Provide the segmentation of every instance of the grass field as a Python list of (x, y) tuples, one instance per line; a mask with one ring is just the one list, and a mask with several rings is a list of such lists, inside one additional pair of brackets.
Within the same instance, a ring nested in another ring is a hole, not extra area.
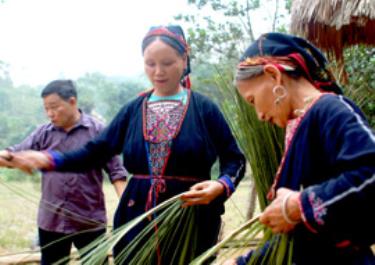
[[(31, 245), (37, 234), (36, 218), (37, 214), (38, 203), (40, 196), (40, 183), (34, 183), (26, 180), (23, 182), (4, 182), (0, 175), (0, 255), (5, 255), (30, 250)], [(231, 198), (226, 202), (226, 212), (223, 217), (224, 229), (224, 234), (233, 229), (237, 228), (239, 224), (245, 220), (248, 198), (249, 198), (250, 182), (244, 180)], [(118, 203), (118, 199), (111, 184), (106, 183), (104, 186), (109, 223), (111, 223), (114, 212)]]

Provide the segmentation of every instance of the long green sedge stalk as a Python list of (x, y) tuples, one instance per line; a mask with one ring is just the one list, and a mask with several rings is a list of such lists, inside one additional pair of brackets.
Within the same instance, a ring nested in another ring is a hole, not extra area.
[[(92, 226), (99, 226), (106, 227), (106, 225), (95, 220), (81, 215), (64, 208), (61, 208), (58, 212), (53, 204), (46, 201), (42, 201), (47, 205), (48, 208), (46, 208), (48, 211), (53, 212), (57, 214), (79, 222), (83, 224), (86, 224)], [(8, 184), (5, 180), (4, 182), (0, 177), (0, 184), (8, 189), (13, 193), (24, 199), (29, 203), (36, 205), (40, 204), (39, 203), (39, 197), (34, 195), (34, 194), (24, 189), (22, 189), (18, 187), (17, 188), (12, 185)]]
[[(176, 208), (176, 206), (180, 207), (181, 204), (180, 199), (181, 193), (165, 201), (129, 222), (115, 230), (106, 238), (97, 239), (97, 240), (86, 247), (82, 252), (84, 257), (80, 260), (82, 264), (101, 264), (106, 258), (108, 254), (113, 248), (129, 231), (135, 227), (140, 223), (146, 220), (155, 213), (164, 210), (157, 218), (159, 218), (159, 221), (166, 217), (170, 211)], [(133, 244), (129, 244), (129, 249), (124, 249), (122, 253), (120, 253), (119, 257), (116, 257), (116, 262), (120, 262), (127, 257), (132, 249)], [(147, 226), (140, 236), (135, 239), (140, 242), (142, 235), (147, 235), (153, 227)], [(144, 254), (149, 255), (149, 252), (144, 252)]]
[(258, 221), (259, 217), (260, 216), (257, 216), (250, 220), (249, 220), (242, 225), (237, 229), (231, 232), (227, 237), (222, 240), (217, 244), (195, 259), (189, 264), (191, 265), (199, 265), (204, 263), (207, 259), (215, 254), (229, 242), (239, 234), (248, 229), (252, 226)]

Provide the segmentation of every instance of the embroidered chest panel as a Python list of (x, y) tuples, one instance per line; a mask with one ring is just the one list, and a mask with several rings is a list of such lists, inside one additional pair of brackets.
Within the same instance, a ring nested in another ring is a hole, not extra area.
[(185, 106), (183, 105), (181, 101), (158, 101), (154, 102), (147, 102), (146, 111), (146, 138), (149, 142), (149, 163), (152, 175), (156, 176), (160, 176), (164, 174), (165, 169), (171, 151), (172, 141), (178, 132), (184, 115)]
[(150, 141), (154, 143), (158, 143), (172, 139), (175, 135), (177, 131), (179, 125), (184, 111), (184, 107), (180, 101), (159, 101), (157, 102), (151, 102), (147, 103), (146, 125), (147, 135)]

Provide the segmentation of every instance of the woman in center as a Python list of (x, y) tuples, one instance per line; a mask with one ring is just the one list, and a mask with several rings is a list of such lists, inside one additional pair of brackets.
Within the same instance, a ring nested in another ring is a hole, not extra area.
[[(125, 167), (134, 175), (130, 181), (115, 215), (115, 228), (129, 221), (159, 203), (175, 195), (191, 189), (183, 197), (186, 206), (201, 204), (196, 210), (198, 235), (196, 250), (197, 255), (216, 243), (221, 225), (220, 215), (224, 212), (223, 203), (231, 194), (243, 176), (245, 167), (245, 160), (237, 145), (225, 120), (216, 105), (204, 96), (190, 90), (189, 72), (190, 74), (189, 49), (182, 30), (179, 26), (152, 27), (142, 42), (145, 73), (152, 84), (153, 88), (136, 99), (122, 110), (103, 137), (107, 139), (120, 134), (116, 139), (121, 142), (113, 144), (118, 148), (123, 147)], [(143, 228), (139, 226), (115, 248), (115, 255)], [(220, 174), (218, 180), (211, 180), (211, 168), (218, 157), (220, 164)], [(173, 252), (159, 257), (159, 264), (173, 264)], [(174, 240), (180, 240), (178, 236)]]
[[(198, 235), (196, 250), (197, 255), (201, 253), (216, 243), (221, 225), (220, 215), (224, 212), (223, 203), (232, 193), (244, 174), (245, 160), (237, 145), (223, 116), (216, 105), (206, 97), (190, 90), (190, 74), (189, 49), (182, 30), (179, 26), (152, 27), (142, 42), (145, 72), (154, 89), (140, 96), (122, 110), (104, 135), (102, 139), (113, 139), (118, 153), (123, 146), (125, 168), (134, 175), (130, 181), (117, 210), (114, 223), (115, 228), (129, 221), (159, 203), (177, 194), (191, 190), (183, 196), (185, 206), (201, 204), (196, 210)], [(121, 251), (124, 247), (143, 227), (138, 227), (124, 239), (122, 243), (115, 248), (115, 254)], [(211, 168), (218, 157), (220, 164), (220, 173), (217, 181), (211, 179)], [(173, 252), (162, 256), (158, 264), (173, 264)], [(177, 245), (178, 237), (174, 239)]]

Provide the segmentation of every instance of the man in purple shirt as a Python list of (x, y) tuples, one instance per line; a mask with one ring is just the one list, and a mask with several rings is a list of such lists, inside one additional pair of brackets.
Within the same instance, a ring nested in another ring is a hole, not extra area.
[[(39, 235), (42, 257), (42, 264), (51, 264), (69, 255), (72, 244), (81, 249), (106, 232), (106, 213), (104, 197), (102, 188), (103, 178), (103, 168), (107, 173), (119, 197), (120, 197), (125, 187), (127, 173), (118, 157), (113, 157), (104, 168), (99, 167), (93, 170), (77, 173), (47, 171), (42, 173), (42, 195), (39, 207), (38, 218)], [(72, 80), (55, 80), (48, 84), (41, 93), (46, 113), (51, 122), (40, 126), (21, 143), (0, 151), (0, 165), (12, 165), (9, 157), (10, 151), (33, 150), (57, 150), (63, 152), (76, 149), (90, 140), (100, 133), (105, 126), (95, 118), (80, 111), (77, 105), (77, 93)]]

